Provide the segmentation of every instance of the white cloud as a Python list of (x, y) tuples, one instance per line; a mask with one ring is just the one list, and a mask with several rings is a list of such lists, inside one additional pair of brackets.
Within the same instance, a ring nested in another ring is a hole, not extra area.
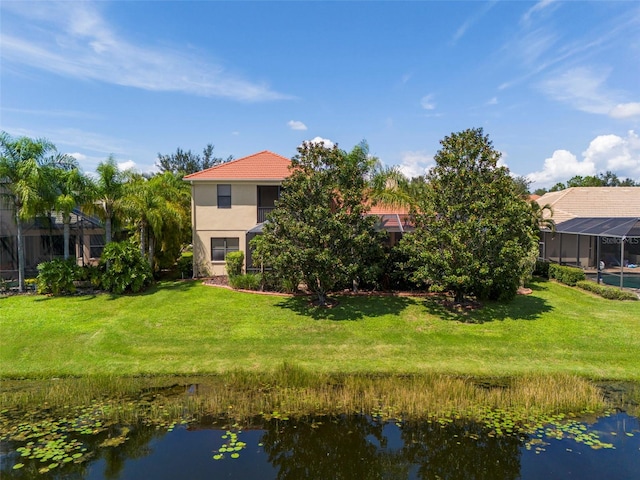
[(542, 170), (526, 176), (539, 187), (549, 187), (559, 182), (565, 182), (576, 175), (585, 176), (595, 175), (610, 170), (620, 178), (631, 178), (637, 181), (640, 180), (640, 139), (634, 131), (628, 131), (626, 138), (615, 135), (601, 135), (592, 140), (587, 148), (582, 154), (582, 160), (578, 160), (577, 156), (566, 150), (555, 150), (551, 157), (546, 159)]
[(568, 104), (574, 108), (586, 112), (600, 114), (608, 114), (615, 105), (613, 98), (614, 94), (605, 90), (604, 86), (609, 73), (607, 69), (594, 70), (586, 67), (581, 67), (568, 70), (558, 76), (549, 79), (541, 84), (542, 91), (554, 99)]
[(137, 163), (132, 160), (129, 160), (121, 162), (117, 162), (118, 169), (122, 171), (134, 169), (136, 168), (136, 164)]
[(588, 160), (579, 161), (575, 155), (566, 150), (555, 150), (550, 158), (545, 159), (543, 170), (529, 174), (527, 178), (537, 185), (546, 187), (551, 186), (558, 182), (564, 182), (576, 175), (586, 176), (589, 175), (595, 175), (596, 171), (595, 164)]
[(264, 84), (256, 83), (229, 72), (223, 67), (208, 60), (205, 55), (164, 46), (146, 45), (128, 40), (113, 29), (101, 15), (102, 4), (83, 2), (3, 2), (3, 9), (13, 15), (13, 21), (7, 20), (0, 35), (2, 61), (44, 70), (63, 76), (93, 80), (154, 91), (177, 91), (206, 97), (217, 96), (246, 101), (263, 101), (293, 98), (287, 95), (274, 91)]
[(420, 103), (423, 109), (428, 110), (434, 110), (435, 108), (435, 103), (433, 103), (433, 99), (434, 95), (430, 94), (425, 96), (421, 99)]
[(554, 0), (541, 0), (538, 2), (525, 13), (521, 19), (521, 23), (528, 23), (530, 20), (533, 14), (543, 10), (550, 5), (556, 1)]
[(490, 10), (498, 3), (494, 0), (481, 3), (479, 1), (477, 5), (480, 5), (480, 9), (471, 16), (467, 18), (463, 24), (457, 29), (452, 38), (451, 44), (454, 44), (461, 38), (465, 35), (467, 31), (476, 23)]
[(496, 105), (499, 103), (498, 100), (498, 98), (494, 96), (489, 100), (486, 103), (487, 106)]
[(435, 164), (432, 156), (423, 151), (407, 151), (402, 153), (400, 165), (398, 167), (402, 174), (410, 178), (426, 174), (428, 170), (432, 168)]
[(307, 126), (303, 123), (304, 122), (291, 120), (286, 124), (293, 130), (307, 130)]
[(565, 103), (578, 110), (591, 113), (607, 115), (613, 118), (623, 119), (640, 116), (640, 102), (618, 103), (626, 94), (608, 88), (606, 84), (611, 69), (602, 68), (597, 71), (593, 68), (577, 67), (566, 71), (556, 77), (547, 79), (540, 86), (543, 92), (552, 98)]
[(326, 148), (333, 148), (335, 144), (334, 142), (328, 139), (325, 139), (321, 137), (317, 136), (310, 140), (307, 140), (308, 143), (312, 143), (317, 144), (323, 143)]
[(87, 156), (81, 153), (73, 152), (75, 153), (69, 153), (68, 155), (74, 158), (79, 162), (82, 162), (87, 160)]
[(609, 112), (609, 116), (622, 119), (640, 116), (640, 102), (632, 102), (630, 103), (618, 104)]
[(602, 135), (597, 137), (591, 141), (588, 148), (583, 153), (584, 158), (587, 159), (597, 165), (599, 170), (609, 170), (615, 173), (620, 177), (629, 177), (635, 179), (640, 179), (640, 137), (631, 129), (625, 138), (615, 135)]

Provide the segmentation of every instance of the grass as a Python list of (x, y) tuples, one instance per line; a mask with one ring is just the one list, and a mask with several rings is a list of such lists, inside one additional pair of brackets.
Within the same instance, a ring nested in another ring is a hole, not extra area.
[(214, 376), (198, 377), (99, 377), (64, 378), (54, 381), (6, 380), (0, 396), (0, 427), (5, 409), (34, 416), (46, 405), (48, 413), (92, 405), (111, 421), (130, 422), (141, 418), (158, 420), (169, 414), (171, 422), (195, 416), (227, 416), (242, 420), (256, 416), (272, 417), (281, 414), (295, 417), (325, 415), (364, 414), (396, 418), (405, 417), (416, 418), (435, 417), (458, 413), (473, 417), (494, 409), (530, 414), (542, 412), (577, 412), (585, 410), (603, 410), (607, 404), (599, 388), (585, 379), (564, 375), (514, 377), (491, 385), (467, 378), (428, 374), (410, 376), (332, 375), (310, 372), (289, 364), (284, 364), (273, 372), (261, 373), (233, 372)]
[(572, 375), (597, 380), (640, 380), (640, 302), (621, 302), (602, 299), (582, 291), (551, 282), (535, 281), (531, 286), (534, 294), (518, 297), (508, 304), (488, 303), (481, 310), (459, 313), (448, 311), (432, 298), (382, 297), (340, 297), (338, 306), (327, 310), (310, 308), (305, 298), (268, 296), (212, 288), (191, 281), (160, 284), (145, 294), (129, 296), (98, 295), (53, 298), (33, 295), (0, 297), (0, 378), (48, 378), (54, 376), (116, 375), (197, 375), (226, 373), (241, 370), (254, 373), (276, 371), (285, 361), (315, 373), (408, 374), (439, 374), (481, 377), (501, 377), (535, 375)]

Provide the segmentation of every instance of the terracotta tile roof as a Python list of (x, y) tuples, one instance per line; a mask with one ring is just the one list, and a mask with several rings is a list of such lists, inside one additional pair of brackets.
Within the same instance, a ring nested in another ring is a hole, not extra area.
[(546, 193), (536, 201), (542, 206), (549, 204), (553, 209), (553, 220), (557, 224), (570, 219), (580, 217), (640, 217), (640, 187), (572, 187), (561, 191)]
[(257, 153), (212, 167), (208, 169), (185, 176), (184, 180), (188, 181), (213, 180), (282, 180), (290, 175), (289, 167), (292, 162), (287, 158), (266, 150)]
[(408, 209), (404, 207), (393, 207), (385, 205), (379, 204), (371, 207), (368, 213), (381, 215), (386, 214), (395, 214), (404, 215), (408, 214)]

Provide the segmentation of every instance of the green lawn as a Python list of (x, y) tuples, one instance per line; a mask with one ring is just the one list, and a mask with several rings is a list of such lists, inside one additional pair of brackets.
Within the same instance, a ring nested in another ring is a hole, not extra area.
[(312, 371), (339, 372), (407, 373), (430, 372), (482, 376), (505, 376), (529, 373), (570, 373), (594, 379), (640, 380), (640, 302), (616, 302), (602, 299), (582, 291), (550, 282), (533, 282), (533, 295), (519, 296), (509, 304), (487, 304), (483, 309), (464, 315), (450, 313), (431, 299), (398, 297), (340, 297), (338, 306), (327, 310), (309, 309), (306, 299), (241, 293), (190, 282), (164, 283), (143, 295), (127, 296), (98, 295), (54, 298), (35, 295), (0, 297), (0, 377), (35, 377), (98, 374), (134, 375), (139, 374), (207, 374), (239, 369), (254, 371), (271, 370), (287, 362)]

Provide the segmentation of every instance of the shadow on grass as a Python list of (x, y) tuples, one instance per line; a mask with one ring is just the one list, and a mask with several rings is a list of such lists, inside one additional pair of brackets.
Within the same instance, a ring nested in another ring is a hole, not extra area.
[[(133, 297), (154, 295), (160, 291), (179, 292), (187, 291), (198, 285), (199, 281), (193, 280), (177, 280), (175, 281), (162, 281), (154, 283), (145, 291), (137, 293), (130, 293), (118, 294), (102, 291), (89, 290), (85, 292), (80, 292), (70, 295), (63, 295), (63, 297), (73, 296), (83, 301), (88, 301), (96, 298), (99, 296), (105, 296), (109, 300), (115, 300), (122, 297)], [(39, 295), (35, 302), (42, 302), (52, 300), (60, 296), (43, 295)]]
[[(445, 320), (479, 324), (494, 321), (502, 321), (506, 319), (521, 320), (538, 320), (542, 314), (552, 311), (553, 307), (547, 301), (532, 294), (533, 295), (517, 295), (513, 300), (506, 302), (489, 301), (483, 303), (480, 308), (466, 310), (462, 309), (456, 310), (444, 304), (443, 297), (429, 297), (424, 301), (424, 305), (428, 312), (433, 315)], [(546, 290), (544, 279), (533, 279), (528, 286), (533, 292)]]
[(415, 299), (406, 297), (386, 296), (344, 296), (332, 297), (338, 303), (330, 308), (314, 306), (310, 304), (310, 297), (297, 297), (288, 297), (275, 305), (278, 307), (291, 310), (298, 314), (318, 320), (347, 321), (355, 321), (370, 317), (376, 317), (390, 314), (395, 315), (399, 314), (410, 305), (417, 303)]
[(117, 298), (121, 296), (146, 296), (153, 295), (161, 291), (166, 291), (174, 293), (184, 292), (190, 290), (202, 282), (195, 280), (176, 280), (174, 281), (161, 281), (155, 282), (148, 288), (145, 291), (137, 293), (128, 293), (120, 295), (110, 294), (113, 298)]

